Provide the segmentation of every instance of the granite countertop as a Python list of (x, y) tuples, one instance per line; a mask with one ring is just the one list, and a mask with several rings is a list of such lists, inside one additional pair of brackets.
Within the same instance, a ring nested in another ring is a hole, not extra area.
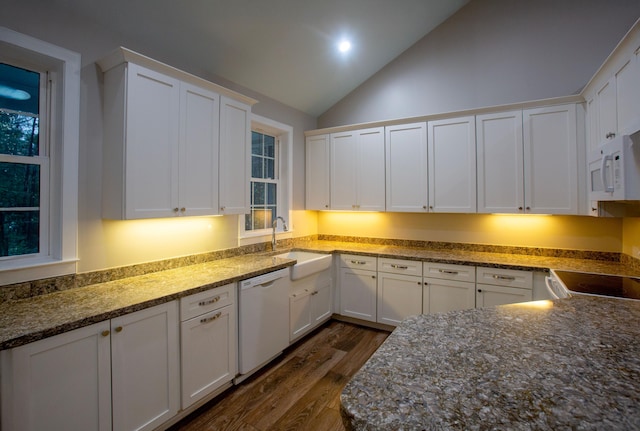
[(16, 347), (27, 343), (126, 314), (193, 294), (293, 265), (296, 261), (262, 254), (260, 255), (246, 255), (199, 264), (72, 289), (0, 304), (0, 350)]
[(441, 314), (413, 316), (402, 322), (347, 385), (341, 395), (341, 411), (348, 430), (565, 430), (623, 430), (640, 429), (640, 301), (580, 296), (565, 299), (450, 312)]
[[(151, 273), (27, 298), (0, 303), (0, 350), (11, 348), (104, 320), (112, 318), (195, 293), (293, 265), (295, 260), (278, 258), (273, 256), (288, 251), (283, 249), (275, 253), (248, 254)], [(469, 250), (433, 250), (417, 247), (319, 240), (306, 242), (295, 249), (327, 253), (346, 253), (457, 264), (477, 265), (515, 269), (546, 271), (550, 268), (636, 276), (640, 276), (640, 271), (616, 262), (518, 254), (478, 252)]]

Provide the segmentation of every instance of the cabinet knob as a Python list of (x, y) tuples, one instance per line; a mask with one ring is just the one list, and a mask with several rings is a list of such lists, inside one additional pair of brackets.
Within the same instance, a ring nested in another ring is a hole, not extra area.
[(374, 279), (377, 277), (374, 275), (372, 275), (371, 278)]
[(325, 204), (325, 208), (329, 208), (329, 205), (327, 204)]
[(482, 289), (477, 289), (478, 294), (479, 293), (482, 293)]
[(223, 205), (221, 208), (220, 206), (220, 210), (224, 212), (225, 211), (225, 207)]
[(123, 330), (123, 327), (121, 326), (119, 326), (115, 328), (115, 330), (118, 334), (119, 333)]
[(183, 207), (179, 209), (181, 210), (180, 211), (184, 213), (186, 210), (186, 209), (187, 208)]
[(610, 139), (615, 138), (616, 134), (615, 132), (608, 132), (605, 137), (607, 138), (605, 139)]
[(176, 214), (179, 210), (179, 208), (175, 207), (174, 209), (173, 207), (173, 210)]
[(429, 206), (429, 209), (432, 210), (433, 210), (433, 206)]
[(109, 330), (105, 330), (101, 332), (101, 335), (104, 337), (108, 336), (110, 333), (110, 331)]
[(427, 207), (426, 204), (425, 206), (424, 204), (423, 209), (425, 209), (426, 211)]
[(523, 209), (523, 207), (521, 206), (517, 208), (519, 209), (518, 210), (522, 211)]
[(526, 209), (528, 211), (532, 210), (531, 209), (531, 207), (527, 206)]

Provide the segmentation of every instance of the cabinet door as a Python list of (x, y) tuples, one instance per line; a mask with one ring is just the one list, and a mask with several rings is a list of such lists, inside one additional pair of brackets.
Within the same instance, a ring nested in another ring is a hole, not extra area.
[(179, 347), (177, 312), (177, 302), (175, 301), (111, 319), (112, 363), (113, 430), (117, 431), (122, 430), (151, 430), (175, 415), (179, 407)]
[(185, 83), (181, 83), (180, 120), (180, 157), (179, 202), (181, 215), (193, 216), (218, 214), (219, 210), (218, 199), (219, 111), (219, 94)]
[(478, 213), (521, 213), (524, 209), (523, 137), (522, 126), (522, 110), (499, 113), (480, 115), (476, 117), (477, 161), (477, 173)]
[(340, 272), (340, 299), (341, 315), (374, 322), (376, 321), (376, 286), (377, 284), (375, 272), (348, 268), (342, 268)]
[(408, 316), (422, 313), (422, 277), (383, 273), (379, 273), (378, 277), (377, 296), (377, 322), (395, 326)]
[(289, 297), (290, 303), (289, 309), (290, 311), (290, 342), (298, 338), (309, 330), (310, 330), (312, 325), (311, 310), (311, 298), (312, 292), (306, 289), (293, 292)]
[(305, 206), (307, 210), (326, 210), (330, 208), (330, 175), (329, 171), (330, 161), (330, 150), (329, 135), (323, 135), (306, 137), (306, 183), (305, 187), (306, 193), (306, 201)]
[(111, 430), (111, 388), (109, 322), (103, 322), (89, 326), (2, 352), (2, 417), (1, 429), (20, 431), (27, 430), (89, 430), (104, 431)]
[(436, 313), (475, 308), (476, 300), (475, 283), (446, 280), (431, 278), (426, 278), (424, 282), (423, 295), (423, 313)]
[(368, 129), (358, 132), (358, 151), (357, 158), (358, 162), (357, 171), (357, 209), (364, 211), (385, 211), (385, 159), (384, 136), (384, 127)]
[(330, 187), (331, 210), (357, 210), (357, 136), (356, 132), (345, 132), (343, 133), (331, 134), (331, 161), (330, 172), (331, 174)]
[(329, 278), (321, 283), (312, 293), (311, 310), (311, 320), (314, 327), (331, 317), (333, 311), (331, 290), (331, 279)]
[(428, 203), (427, 198), (427, 141), (426, 122), (417, 123), (385, 127), (386, 175), (386, 205), (387, 211), (400, 212), (426, 212)]
[(178, 208), (179, 143), (179, 81), (143, 67), (129, 63), (127, 72), (126, 129), (125, 217), (129, 219), (175, 216), (174, 209)]
[(477, 284), (476, 289), (476, 307), (488, 307), (513, 303), (532, 301), (532, 290), (530, 289), (489, 285), (485, 284)]
[(476, 159), (475, 116), (466, 117), (435, 121), (430, 121), (428, 125), (429, 135), (428, 141), (429, 211), (436, 212), (453, 212), (476, 213)]
[(219, 193), (220, 213), (224, 215), (233, 214), (245, 214), (249, 212), (250, 166), (250, 157), (251, 126), (250, 122), (251, 106), (221, 95), (220, 108), (220, 148)]
[(611, 135), (617, 132), (616, 94), (616, 86), (615, 77), (612, 77), (596, 91), (597, 103), (597, 118), (598, 130), (597, 141), (599, 145), (608, 140), (611, 139)]
[(576, 108), (574, 104), (532, 109), (523, 111), (524, 119), (524, 147), (525, 155), (524, 162), (525, 208), (526, 213), (543, 214), (578, 214), (578, 170)]
[(235, 304), (224, 307), (196, 317), (181, 323), (182, 409), (186, 408), (232, 380), (235, 376), (237, 371), (237, 362), (236, 357), (237, 341)]
[(640, 73), (637, 62), (638, 52), (635, 52), (629, 59), (615, 74), (616, 90), (617, 135), (631, 134), (637, 131), (639, 125), (638, 120), (640, 112)]

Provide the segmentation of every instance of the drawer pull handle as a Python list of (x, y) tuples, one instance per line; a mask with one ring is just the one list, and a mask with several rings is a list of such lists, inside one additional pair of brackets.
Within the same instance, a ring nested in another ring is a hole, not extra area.
[(408, 266), (395, 264), (391, 264), (390, 266), (395, 269), (400, 269), (404, 270), (408, 269)]
[(452, 275), (457, 275), (460, 273), (457, 271), (449, 270), (439, 269), (439, 272), (442, 273)]
[(509, 276), (493, 274), (493, 278), (497, 280), (510, 281), (514, 281), (515, 279), (515, 277), (513, 276)]
[(364, 265), (368, 262), (365, 261), (351, 260), (351, 263), (354, 264), (360, 265)]
[(204, 306), (212, 304), (217, 302), (221, 299), (220, 296), (216, 296), (216, 297), (209, 300), (203, 301), (201, 301), (197, 304), (200, 306)]
[(311, 293), (311, 295), (315, 295), (319, 293), (318, 291), (315, 291)]
[(213, 316), (206, 318), (201, 319), (200, 322), (201, 323), (208, 323), (218, 319), (222, 314), (220, 311)]

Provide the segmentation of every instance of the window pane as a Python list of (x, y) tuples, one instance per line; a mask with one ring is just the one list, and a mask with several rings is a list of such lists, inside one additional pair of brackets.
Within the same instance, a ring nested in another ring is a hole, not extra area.
[(266, 135), (262, 135), (264, 136), (264, 155), (271, 158), (275, 157), (275, 138), (271, 136)]
[(265, 178), (270, 179), (275, 179), (275, 160), (273, 159), (265, 159)]
[(272, 183), (268, 183), (267, 185), (266, 183), (267, 189), (267, 199), (266, 203), (269, 205), (273, 205), (275, 206), (277, 201), (276, 190), (276, 184)]
[(37, 156), (39, 152), (38, 138), (39, 134), (39, 121), (37, 117), (7, 112), (0, 111), (0, 153), (9, 155), (32, 156)]
[(35, 207), (40, 207), (40, 165), (0, 162), (0, 208)]
[(252, 170), (251, 177), (254, 178), (264, 178), (263, 163), (263, 159), (262, 157), (252, 156)]
[(252, 132), (252, 154), (255, 155), (264, 155), (263, 148), (263, 135), (259, 133), (255, 132)]
[(4, 109), (38, 115), (39, 111), (40, 83), (40, 75), (39, 73), (12, 66), (4, 63), (0, 63), (0, 109)]
[(258, 205), (262, 206), (266, 203), (265, 196), (265, 184), (257, 182), (252, 182), (252, 206), (254, 205), (258, 206)]
[(0, 257), (12, 256), (39, 253), (39, 211), (0, 211)]

